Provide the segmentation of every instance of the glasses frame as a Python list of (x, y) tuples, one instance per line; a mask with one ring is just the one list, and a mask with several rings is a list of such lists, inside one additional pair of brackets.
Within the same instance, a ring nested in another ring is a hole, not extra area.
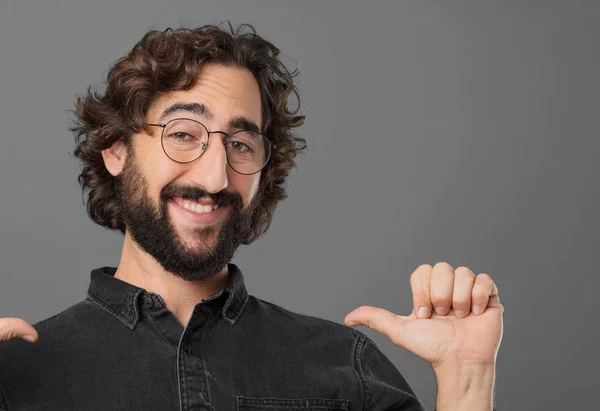
[[(266, 167), (271, 157), (272, 150), (276, 148), (263, 134), (250, 130), (239, 130), (231, 134), (231, 135), (223, 131), (215, 130), (217, 131), (211, 131), (202, 123), (196, 120), (188, 118), (175, 118), (163, 123), (145, 123), (146, 126), (153, 126), (162, 128), (161, 135), (161, 146), (166, 156), (173, 161), (180, 164), (189, 164), (199, 159), (205, 151), (209, 144), (211, 134), (220, 134), (226, 136), (227, 140), (225, 142), (227, 164), (237, 173), (243, 175), (252, 175), (258, 173)], [(189, 161), (178, 161), (169, 156), (164, 146), (164, 141), (163, 136), (167, 125), (175, 120), (181, 120), (192, 121), (202, 126), (207, 132), (207, 142), (203, 144), (201, 153), (195, 158)], [(270, 147), (265, 163), (260, 169), (252, 173), (242, 173), (234, 168), (229, 159), (227, 152), (227, 145), (235, 134), (240, 133), (241, 132), (250, 132), (261, 135), (266, 144)]]

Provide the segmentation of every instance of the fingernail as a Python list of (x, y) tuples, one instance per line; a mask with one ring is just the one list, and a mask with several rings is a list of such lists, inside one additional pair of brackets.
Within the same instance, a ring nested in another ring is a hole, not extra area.
[(21, 337), (25, 340), (29, 342), (34, 342), (34, 337), (31, 335), (24, 335), (26, 336)]
[(456, 317), (461, 318), (465, 317), (465, 311), (463, 310), (455, 310), (454, 313), (455, 313)]
[(480, 314), (482, 311), (480, 306), (476, 305), (475, 304), (472, 308), (472, 312), (476, 314)]
[(424, 306), (421, 306), (418, 310), (418, 318), (424, 319), (428, 317), (428, 308)]
[(436, 306), (435, 311), (438, 315), (444, 315), (445, 313), (445, 308), (443, 307), (437, 307)]
[(353, 327), (359, 324), (358, 323), (358, 322), (353, 321), (349, 321), (344, 324), (347, 324), (345, 325), (349, 327)]

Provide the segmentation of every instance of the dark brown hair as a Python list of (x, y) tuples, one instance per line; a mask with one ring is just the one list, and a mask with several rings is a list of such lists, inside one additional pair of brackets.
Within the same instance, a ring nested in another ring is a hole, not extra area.
[[(293, 81), (298, 72), (288, 70), (279, 58), (280, 50), (270, 42), (259, 36), (251, 25), (241, 25), (235, 30), (230, 22), (227, 28), (211, 25), (190, 29), (179, 28), (148, 32), (127, 55), (118, 60), (108, 72), (105, 93), (94, 92), (89, 88), (86, 96), (78, 97), (74, 111), (76, 118), (72, 131), (76, 133), (74, 154), (82, 163), (81, 173), (78, 178), (83, 195), (88, 192), (87, 210), (91, 219), (99, 225), (125, 233), (121, 204), (117, 191), (118, 178), (111, 175), (105, 167), (101, 153), (122, 138), (129, 147), (131, 135), (144, 129), (151, 134), (145, 125), (147, 111), (152, 103), (166, 91), (190, 89), (195, 83), (200, 70), (208, 63), (216, 63), (247, 68), (253, 73), (260, 88), (264, 135), (276, 146), (266, 168), (262, 171), (259, 193), (260, 201), (251, 222), (251, 233), (243, 243), (251, 243), (269, 228), (276, 205), (287, 196), (283, 185), (298, 152), (306, 148), (305, 139), (293, 135), (292, 129), (302, 125), (305, 117), (298, 114), (300, 106), (298, 91)], [(298, 105), (293, 110), (287, 100), (294, 96)]]

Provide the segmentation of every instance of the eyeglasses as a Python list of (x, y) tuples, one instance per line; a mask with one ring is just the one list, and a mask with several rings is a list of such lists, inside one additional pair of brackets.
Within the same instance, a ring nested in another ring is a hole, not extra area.
[(230, 135), (221, 131), (208, 131), (205, 125), (195, 120), (183, 118), (171, 119), (166, 124), (157, 124), (147, 123), (148, 126), (162, 127), (161, 142), (164, 153), (172, 160), (178, 163), (191, 163), (200, 157), (208, 146), (210, 134), (221, 134), (227, 138), (224, 143), (226, 147), (226, 155), (228, 163), (233, 170), (240, 174), (247, 175), (255, 174), (265, 167), (270, 157), (272, 147), (269, 141), (262, 134), (247, 130), (240, 130)]

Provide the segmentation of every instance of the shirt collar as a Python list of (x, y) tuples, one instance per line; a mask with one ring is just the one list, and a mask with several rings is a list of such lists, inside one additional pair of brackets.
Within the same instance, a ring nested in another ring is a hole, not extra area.
[[(88, 292), (88, 298), (113, 315), (130, 328), (135, 328), (140, 318), (140, 310), (144, 300), (151, 296), (153, 300), (164, 307), (164, 301), (159, 296), (114, 277), (117, 267), (101, 267), (91, 271), (91, 280)], [(227, 286), (218, 292), (205, 298), (201, 303), (208, 303), (220, 309), (223, 319), (232, 325), (236, 323), (243, 311), (248, 301), (248, 295), (241, 270), (234, 264), (228, 263), (229, 281)]]

